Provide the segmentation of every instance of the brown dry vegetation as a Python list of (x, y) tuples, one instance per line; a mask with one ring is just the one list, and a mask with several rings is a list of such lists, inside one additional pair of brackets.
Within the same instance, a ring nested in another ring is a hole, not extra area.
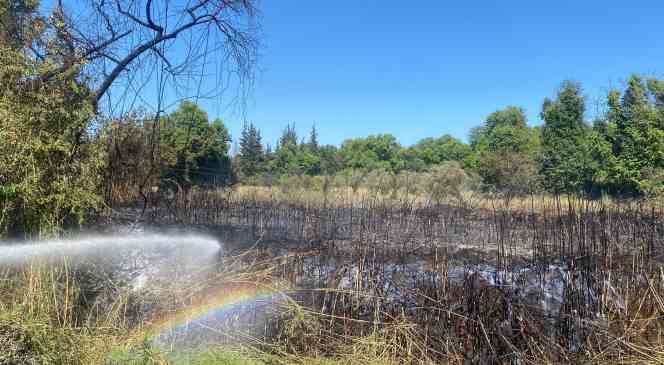
[[(290, 195), (276, 190), (245, 188), (237, 192), (192, 192), (190, 196), (178, 196), (147, 211), (154, 223), (204, 227), (217, 232), (227, 245), (242, 251), (250, 241), (255, 254), (263, 258), (280, 258), (279, 278), (293, 283), (292, 297), (299, 305), (290, 320), (276, 326), (278, 332), (267, 334), (266, 341), (278, 346), (281, 355), (363, 360), (361, 354), (373, 354), (391, 363), (595, 363), (643, 361), (661, 362), (663, 297), (662, 253), (664, 226), (661, 203), (652, 201), (592, 201), (566, 197), (532, 197), (507, 206), (487, 199), (484, 204), (435, 204), (422, 199), (333, 191), (321, 198), (321, 191)], [(477, 272), (482, 265), (489, 265), (497, 272), (514, 273), (527, 268), (544, 286), (556, 275), (565, 275), (559, 312), (552, 315), (538, 306), (546, 293), (520, 295), (509, 285), (495, 285)], [(450, 277), (450, 268), (460, 268), (463, 277)], [(564, 274), (556, 274), (556, 267), (564, 267)]]
[[(142, 335), (164, 311), (179, 311), (222, 283), (261, 283), (287, 293), (290, 300), (261, 332), (245, 336), (236, 362), (287, 364), (444, 364), (664, 363), (664, 268), (664, 211), (658, 202), (590, 201), (570, 198), (532, 197), (530, 207), (440, 203), (371, 194), (361, 195), (342, 194), (320, 200), (317, 192), (303, 193), (299, 198), (272, 191), (245, 188), (238, 192), (192, 191), (188, 195), (156, 196), (141, 219), (153, 226), (177, 226), (214, 233), (229, 251), (219, 262), (221, 272), (180, 291), (171, 290), (153, 298), (132, 298), (108, 285), (91, 292), (85, 272), (64, 268), (47, 270), (37, 266), (5, 272), (0, 293), (2, 340), (15, 346), (14, 359), (54, 356), (48, 363), (100, 363), (113, 349), (140, 346)], [(532, 270), (518, 280), (551, 283), (557, 277), (564, 277), (560, 309), (553, 314), (542, 309), (545, 292), (519, 294), (509, 282), (498, 285), (480, 272), (483, 266), (504, 274)], [(153, 350), (143, 352), (145, 363), (168, 363), (174, 361)], [(108, 219), (121, 219), (142, 208), (115, 211)], [(146, 308), (146, 301), (151, 311), (138, 313), (136, 307)]]

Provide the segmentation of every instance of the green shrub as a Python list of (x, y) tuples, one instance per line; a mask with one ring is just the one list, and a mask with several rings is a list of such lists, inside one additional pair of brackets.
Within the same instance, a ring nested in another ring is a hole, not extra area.
[(101, 152), (93, 142), (87, 131), (94, 114), (90, 98), (90, 91), (76, 80), (76, 75), (63, 75), (46, 84), (33, 87), (22, 85), (18, 80), (36, 78), (35, 69), (38, 65), (15, 50), (0, 45), (0, 142), (0, 188), (0, 233), (12, 230), (17, 234), (36, 235), (52, 234), (65, 224), (80, 224), (90, 210), (100, 204), (99, 190), (102, 162)]

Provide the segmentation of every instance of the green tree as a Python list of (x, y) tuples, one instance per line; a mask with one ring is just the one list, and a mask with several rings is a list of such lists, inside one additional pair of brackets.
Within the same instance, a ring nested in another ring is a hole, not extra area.
[(233, 180), (231, 161), (229, 154), (231, 139), (230, 133), (221, 118), (216, 118), (210, 125), (210, 130), (207, 131), (208, 134), (207, 139), (209, 142), (207, 151), (197, 160), (197, 165), (200, 172), (198, 181), (216, 186), (221, 185), (228, 185)]
[(55, 66), (54, 60), (28, 57), (27, 46), (39, 37), (50, 54), (66, 55), (76, 51), (62, 48), (54, 37), (58, 35), (42, 33), (40, 29), (28, 29), (39, 20), (34, 13), (37, 3), (32, 1), (0, 2), (0, 234), (47, 235), (55, 233), (64, 225), (81, 223), (88, 213), (102, 202), (99, 195), (103, 160), (101, 152), (93, 137), (87, 131), (94, 113), (90, 100), (91, 92), (81, 80), (79, 67), (66, 74), (60, 74), (44, 83), (32, 83), (28, 81), (38, 79), (44, 70), (52, 70)]
[(586, 185), (586, 191), (592, 195), (598, 196), (607, 193), (615, 194), (625, 188), (620, 186), (615, 174), (619, 162), (617, 157), (613, 150), (613, 142), (615, 134), (615, 130), (603, 120), (598, 120), (593, 123), (593, 129), (588, 132), (585, 139), (585, 146), (590, 154), (590, 180)]
[(467, 159), (467, 165), (474, 168), (481, 177), (485, 187), (489, 190), (496, 192), (509, 199), (514, 196), (531, 192), (536, 189), (538, 178), (535, 158), (540, 149), (539, 129), (528, 127), (524, 109), (511, 106), (505, 109), (496, 111), (488, 116), (484, 125), (471, 131), (470, 142), (474, 152), (471, 157)]
[(439, 164), (448, 161), (464, 161), (471, 152), (471, 148), (459, 140), (447, 134), (437, 138), (426, 138), (420, 141), (414, 146), (410, 148), (415, 159), (421, 160), (425, 167)]
[(493, 129), (500, 126), (523, 127), (525, 128), (527, 125), (527, 120), (524, 109), (519, 107), (513, 106), (508, 106), (501, 110), (496, 111), (492, 113), (487, 117), (485, 126), (489, 130)]
[(221, 120), (217, 119), (213, 123), (209, 123), (207, 114), (195, 103), (188, 101), (183, 101), (178, 108), (162, 120), (161, 132), (162, 152), (166, 154), (173, 154), (175, 162), (166, 170), (166, 176), (173, 179), (183, 187), (188, 188), (196, 184), (213, 185), (226, 184), (230, 178), (230, 161), (228, 155), (230, 136), (228, 131)]
[(401, 170), (405, 165), (405, 161), (402, 160), (400, 152), (402, 148), (393, 135), (387, 134), (381, 134), (377, 135), (373, 135), (363, 138), (350, 139), (344, 142), (340, 150), (340, 154), (344, 162), (345, 168), (355, 169), (372, 170), (382, 169), (388, 171), (395, 172)]
[(319, 147), (318, 137), (318, 133), (315, 124), (313, 124), (311, 129), (309, 137), (309, 141), (307, 143), (307, 147), (308, 147), (310, 151), (314, 152), (314, 153), (318, 151)]
[(330, 145), (322, 145), (318, 151), (319, 155), (321, 164), (321, 173), (327, 175), (334, 175), (338, 172), (343, 168), (343, 162), (341, 157), (336, 146)]
[(605, 176), (605, 188), (614, 194), (629, 195), (649, 194), (660, 189), (660, 177), (664, 168), (664, 108), (662, 104), (664, 87), (664, 83), (656, 78), (645, 81), (639, 75), (633, 75), (628, 80), (627, 87), (623, 94), (616, 90), (610, 92), (607, 99), (608, 110), (603, 120), (595, 124), (595, 128), (601, 137), (602, 143), (611, 145), (613, 155), (605, 158), (607, 162), (603, 166), (602, 176)]
[(508, 201), (514, 197), (535, 192), (538, 188), (539, 182), (536, 161), (526, 154), (507, 151), (505, 150), (501, 150), (494, 152), (485, 154), (479, 163), (479, 172), (483, 182), (490, 190), (499, 194)]
[(298, 137), (294, 125), (287, 125), (280, 138), (278, 147), (273, 154), (269, 170), (279, 175), (317, 175), (321, 173), (321, 162), (316, 132), (313, 128), (308, 142), (298, 143)]
[(592, 181), (592, 160), (586, 139), (589, 127), (584, 123), (585, 101), (579, 84), (571, 81), (564, 81), (561, 86), (555, 100), (545, 99), (542, 109), (541, 116), (544, 121), (542, 132), (542, 149), (540, 157), (540, 169), (545, 187), (553, 193), (578, 192), (588, 189), (588, 183)]
[(279, 141), (279, 145), (278, 148), (287, 147), (296, 147), (298, 144), (298, 138), (296, 129), (294, 124), (288, 124), (283, 131)]
[(417, 172), (425, 171), (429, 166), (423, 161), (421, 152), (414, 146), (406, 148), (402, 148), (399, 152), (399, 158), (403, 163), (403, 169), (408, 171)]
[(264, 168), (265, 158), (260, 131), (252, 123), (248, 125), (244, 125), (240, 140), (240, 149), (238, 159), (239, 171), (242, 178), (254, 177), (263, 172)]

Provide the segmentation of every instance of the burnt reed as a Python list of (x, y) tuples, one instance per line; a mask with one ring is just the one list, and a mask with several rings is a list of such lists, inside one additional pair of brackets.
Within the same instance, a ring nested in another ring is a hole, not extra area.
[(177, 194), (170, 199), (159, 198), (144, 211), (153, 224), (198, 227), (217, 234), (234, 253), (251, 251), (253, 256), (276, 258), (278, 276), (292, 284), (290, 295), (309, 317), (307, 325), (295, 326), (283, 317), (266, 335), (266, 341), (284, 344), (290, 350), (318, 354), (333, 353), (359, 336), (390, 333), (398, 353), (407, 347), (417, 355), (412, 358), (467, 363), (514, 363), (552, 361), (603, 361), (645, 351), (654, 351), (661, 346), (663, 302), (664, 216), (661, 203), (642, 201), (596, 201), (570, 197), (532, 197), (515, 206), (496, 201), (468, 203), (434, 204), (417, 199), (341, 193), (320, 199), (291, 199), (272, 194), (254, 194), (211, 191), (199, 191), (187, 194)]

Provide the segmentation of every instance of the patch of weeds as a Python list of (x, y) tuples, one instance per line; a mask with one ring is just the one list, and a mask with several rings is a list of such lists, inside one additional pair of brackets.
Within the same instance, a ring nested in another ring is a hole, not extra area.
[(81, 356), (75, 333), (69, 330), (54, 327), (45, 322), (33, 320), (27, 320), (14, 313), (0, 313), (0, 364), (7, 365), (32, 364), (80, 364)]
[(175, 351), (168, 351), (160, 349), (151, 345), (147, 342), (144, 342), (130, 350), (124, 351), (117, 351), (111, 354), (106, 362), (107, 365), (125, 364), (132, 365), (266, 365), (259, 355), (253, 356), (242, 349), (221, 347), (219, 348), (206, 348)]

